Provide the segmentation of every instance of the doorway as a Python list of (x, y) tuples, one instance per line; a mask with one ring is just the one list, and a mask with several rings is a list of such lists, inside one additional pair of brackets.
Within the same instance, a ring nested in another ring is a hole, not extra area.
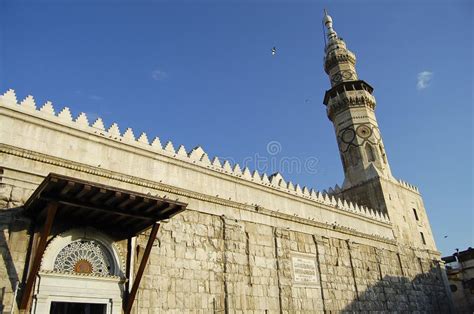
[(106, 314), (107, 306), (106, 304), (82, 303), (60, 302), (51, 302), (50, 314)]

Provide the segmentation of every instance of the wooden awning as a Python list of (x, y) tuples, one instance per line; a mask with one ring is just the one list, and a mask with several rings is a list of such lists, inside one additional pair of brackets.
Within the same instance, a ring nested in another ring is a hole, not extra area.
[(126, 190), (93, 182), (51, 173), (42, 182), (25, 204), (25, 214), (31, 217), (38, 223), (45, 221), (47, 204), (53, 202), (58, 204), (55, 220), (55, 224), (62, 222), (66, 224), (71, 223), (75, 226), (92, 226), (108, 232), (118, 238), (124, 239), (133, 236), (150, 227), (157, 222), (171, 217), (185, 210), (187, 204), (180, 202)]
[[(70, 227), (92, 226), (113, 235), (117, 239), (128, 239), (130, 246), (130, 238), (151, 227), (145, 251), (142, 258), (130, 292), (126, 289), (123, 301), (124, 313), (129, 314), (132, 309), (136, 294), (148, 260), (154, 241), (157, 235), (161, 220), (168, 219), (186, 209), (187, 204), (180, 202), (138, 193), (101, 184), (56, 174), (49, 174), (34, 192), (24, 205), (25, 213), (33, 219), (36, 230), (31, 242), (35, 247), (31, 258), (31, 266), (26, 277), (19, 307), (22, 312), (26, 312), (31, 303), (31, 295), (36, 278), (47, 243), (48, 238), (54, 225), (60, 225), (64, 227)], [(130, 265), (130, 250), (127, 249), (127, 264)], [(127, 279), (131, 276), (130, 267), (127, 266)]]

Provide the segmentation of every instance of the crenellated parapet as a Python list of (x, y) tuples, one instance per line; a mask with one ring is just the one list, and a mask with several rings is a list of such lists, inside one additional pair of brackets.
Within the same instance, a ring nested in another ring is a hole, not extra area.
[(57, 111), (51, 102), (47, 102), (41, 106), (37, 106), (32, 95), (19, 102), (13, 89), (9, 90), (4, 94), (0, 96), (0, 107), (12, 108), (18, 111), (40, 117), (41, 119), (65, 125), (69, 127), (88, 132), (111, 141), (119, 142), (178, 160), (250, 182), (322, 204), (335, 209), (362, 216), (385, 223), (390, 224), (389, 218), (385, 215), (381, 215), (373, 210), (363, 206), (337, 198), (329, 193), (322, 193), (308, 187), (286, 181), (280, 173), (269, 175), (264, 173), (260, 174), (257, 170), (252, 171), (247, 167), (242, 168), (239, 164), (232, 165), (228, 160), (221, 160), (217, 157), (210, 158), (203, 148), (198, 146), (188, 150), (182, 145), (177, 146), (171, 141), (164, 142), (158, 137), (149, 137), (145, 132), (137, 133), (131, 128), (127, 128), (123, 131), (116, 122), (107, 127), (102, 118), (97, 118), (93, 121), (89, 120), (86, 113), (81, 113), (74, 118), (68, 106)]
[(420, 193), (418, 187), (415, 186), (400, 179), (397, 179), (398, 183), (403, 187), (414, 192), (419, 194)]
[(382, 221), (390, 221), (390, 219), (385, 212), (381, 212), (377, 210), (374, 210), (365, 206), (359, 206), (356, 202), (348, 201), (341, 197), (343, 190), (337, 183), (334, 187), (330, 187), (326, 190), (322, 190), (322, 194), (327, 196), (332, 197), (337, 200), (338, 205), (342, 204), (343, 207), (346, 207), (346, 203), (349, 208), (355, 207), (357, 211), (358, 210), (362, 210), (367, 215), (374, 219)]
[(356, 63), (356, 57), (351, 51), (347, 50), (344, 50), (346, 51), (335, 53), (337, 52), (333, 52), (326, 54), (328, 55), (324, 57), (324, 69), (327, 74), (329, 74), (330, 69), (332, 68), (339, 63), (343, 63), (346, 62), (350, 63), (353, 65), (357, 64)]

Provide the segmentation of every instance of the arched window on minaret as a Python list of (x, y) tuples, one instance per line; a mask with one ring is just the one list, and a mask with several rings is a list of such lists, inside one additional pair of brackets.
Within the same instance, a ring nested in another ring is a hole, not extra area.
[(365, 146), (366, 153), (368, 161), (371, 162), (375, 161), (376, 159), (376, 158), (372, 145), (368, 143), (366, 143)]
[(379, 144), (379, 148), (382, 158), (383, 162), (386, 164), (387, 164), (386, 155), (384, 150), (381, 144)]

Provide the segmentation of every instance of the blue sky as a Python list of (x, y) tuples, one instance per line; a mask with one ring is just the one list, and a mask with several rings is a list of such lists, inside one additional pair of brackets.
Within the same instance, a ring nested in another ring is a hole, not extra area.
[[(39, 104), (51, 99), (56, 107), (69, 106), (76, 114), (83, 111), (92, 116), (101, 116), (108, 125), (116, 121), (122, 128), (132, 127), (137, 135), (142, 131), (188, 148), (201, 144), (210, 155), (230, 157), (239, 162), (256, 156), (280, 159), (287, 157), (303, 160), (317, 157), (316, 171), (282, 171), (285, 179), (322, 190), (343, 181), (343, 174), (332, 125), (326, 116), (322, 100), (329, 83), (323, 68), (322, 10), (326, 7), (333, 17), (335, 29), (358, 58), (358, 76), (373, 86), (377, 100), (377, 116), (394, 176), (418, 186), (422, 193), (439, 249), (446, 255), (473, 245), (473, 76), (473, 1), (229, 1), (4, 1), (0, 3), (0, 89), (14, 88), (20, 98), (32, 93)], [(277, 141), (281, 149), (277, 155), (268, 155), (267, 143)], [(277, 47), (277, 56), (271, 57), (272, 46)], [(267, 173), (277, 170), (270, 164)]]

